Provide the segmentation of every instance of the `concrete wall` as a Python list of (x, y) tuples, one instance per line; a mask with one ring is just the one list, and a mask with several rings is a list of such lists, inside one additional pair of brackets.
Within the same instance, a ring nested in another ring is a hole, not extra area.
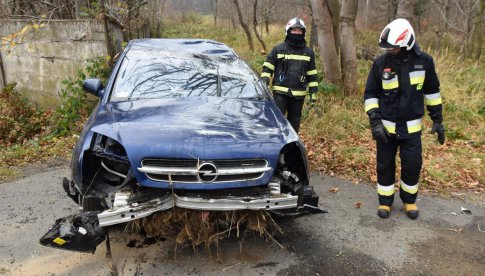
[[(43, 106), (54, 106), (60, 103), (60, 97), (58, 93), (63, 87), (60, 81), (76, 76), (77, 70), (83, 66), (88, 59), (107, 55), (103, 22), (95, 20), (53, 20), (49, 22), (45, 22), (46, 26), (39, 31), (33, 32), (24, 36), (24, 42), (11, 47), (4, 45), (0, 48), (5, 78), (5, 83), (17, 83), (17, 90), (29, 99)], [(0, 20), (0, 38), (21, 30), (26, 23), (22, 21), (10, 20)]]

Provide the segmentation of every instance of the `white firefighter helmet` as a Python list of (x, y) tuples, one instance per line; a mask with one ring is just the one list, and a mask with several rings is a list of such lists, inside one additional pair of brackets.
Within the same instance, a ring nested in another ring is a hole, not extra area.
[(413, 29), (411, 25), (408, 20), (402, 18), (398, 18), (388, 24), (383, 30), (380, 36), (379, 41), (379, 46), (384, 49), (395, 48), (406, 48), (406, 50), (411, 50), (415, 43), (415, 34)]
[(285, 28), (285, 36), (288, 35), (288, 31), (293, 28), (298, 28), (302, 29), (303, 33), (303, 35), (305, 35), (306, 29), (305, 25), (303, 21), (303, 20), (298, 17), (296, 17), (288, 21)]

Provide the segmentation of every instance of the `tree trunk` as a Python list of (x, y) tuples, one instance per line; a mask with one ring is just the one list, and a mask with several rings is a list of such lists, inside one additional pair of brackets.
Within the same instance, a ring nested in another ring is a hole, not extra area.
[(342, 71), (343, 87), (345, 95), (350, 95), (358, 93), (357, 80), (357, 61), (356, 57), (355, 34), (355, 22), (358, 4), (358, 0), (343, 0), (341, 14), (341, 49), (340, 54)]
[(318, 47), (318, 43), (317, 32), (312, 8), (311, 3), (307, 0), (307, 3), (310, 10), (311, 16), (311, 29), (309, 43), (309, 47), (313, 49), (316, 49), (314, 48)]
[(74, 0), (75, 17), (75, 19), (79, 19), (80, 17), (80, 7), (79, 0)]
[(218, 9), (218, 1), (216, 0), (212, 0), (212, 9), (214, 21), (214, 26), (217, 26), (217, 22), (218, 12), (217, 7)]
[(106, 15), (105, 14), (105, 9), (104, 0), (100, 0), (100, 6), (101, 10), (100, 11), (102, 15), (103, 13), (103, 21), (105, 37), (106, 42), (107, 53), (112, 59), (114, 56), (115, 55), (109, 30), (108, 21), (108, 19)]
[(480, 4), (475, 18), (474, 19), (474, 23), (473, 29), (474, 27), (472, 38), (472, 51), (471, 55), (475, 60), (479, 60), (481, 55), (482, 44), (483, 40), (482, 26), (483, 22), (482, 18), (484, 14), (485, 8), (485, 0), (480, 0)]
[(320, 57), (324, 70), (324, 74), (328, 81), (341, 87), (341, 74), (340, 65), (338, 61), (337, 52), (335, 48), (335, 45), (332, 20), (327, 5), (326, 0), (310, 0), (310, 4), (312, 5), (313, 15), (317, 31), (318, 41), (320, 48)]
[(340, 5), (339, 0), (327, 0), (326, 3), (327, 1), (328, 10), (329, 10), (332, 22), (334, 39), (335, 43), (335, 48), (337, 52), (337, 56), (339, 54), (340, 46)]
[(262, 46), (265, 53), (267, 52), (267, 49), (265, 44), (261, 36), (258, 32), (257, 28), (258, 24), (257, 19), (257, 8), (258, 0), (255, 0), (253, 7), (253, 30), (258, 40)]
[(411, 22), (413, 17), (414, 11), (414, 7), (415, 1), (413, 0), (399, 0), (398, 7), (397, 11), (396, 18), (403, 18)]
[(310, 48), (314, 49), (315, 47), (319, 47), (318, 44), (317, 28), (314, 21), (313, 17), (312, 16), (311, 26), (310, 41)]
[(250, 30), (248, 26), (244, 21), (239, 4), (239, 2), (238, 0), (234, 0), (234, 3), (237, 11), (239, 22), (245, 33), (248, 41), (249, 46), (251, 51), (254, 51), (254, 47), (252, 38)]
[(4, 69), (2, 56), (0, 51), (0, 89), (3, 89), (6, 85), (5, 74)]

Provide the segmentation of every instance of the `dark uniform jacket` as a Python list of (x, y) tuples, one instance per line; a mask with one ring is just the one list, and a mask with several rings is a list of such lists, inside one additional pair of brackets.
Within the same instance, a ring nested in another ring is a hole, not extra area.
[(416, 45), (409, 51), (402, 51), (394, 56), (390, 54), (384, 54), (375, 59), (368, 77), (364, 95), (365, 105), (365, 111), (369, 114), (377, 115), (382, 121), (388, 132), (402, 138), (421, 133), (422, 126), (421, 121), (424, 114), (424, 105), (426, 104), (429, 114), (433, 121), (442, 122), (442, 102), (440, 92), (440, 84), (435, 69), (433, 58)]
[(296, 46), (292, 46), (289, 42), (283, 42), (273, 48), (263, 65), (261, 77), (268, 85), (271, 77), (273, 76), (272, 88), (274, 92), (293, 96), (297, 98), (305, 98), (307, 85), (309, 89), (309, 93), (316, 93), (318, 89), (317, 72), (315, 65), (315, 61), (314, 52), (304, 44), (300, 47)]

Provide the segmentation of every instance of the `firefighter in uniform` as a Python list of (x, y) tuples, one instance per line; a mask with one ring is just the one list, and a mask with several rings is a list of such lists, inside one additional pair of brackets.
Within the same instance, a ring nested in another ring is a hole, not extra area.
[(311, 104), (315, 102), (318, 89), (317, 72), (315, 65), (314, 51), (306, 46), (305, 36), (306, 28), (304, 22), (296, 16), (288, 22), (285, 29), (286, 38), (284, 42), (274, 47), (267, 57), (264, 63), (261, 78), (269, 86), (270, 78), (273, 77), (272, 86), (273, 95), (276, 104), (283, 114), (287, 114), (287, 119), (298, 134), (300, 125), (302, 108), (304, 104), (304, 99), (307, 94), (307, 86)]
[(408, 21), (400, 18), (393, 21), (386, 26), (380, 36), (379, 46), (387, 52), (375, 59), (368, 77), (364, 94), (365, 110), (369, 118), (372, 135), (376, 141), (377, 155), (377, 189), (379, 201), (378, 216), (386, 219), (390, 214), (395, 192), (395, 159), (398, 149), (401, 162), (401, 175), (399, 193), (407, 216), (412, 219), (416, 219), (419, 213), (415, 202), (417, 197), (419, 176), (422, 164), (422, 146), (421, 142), (422, 120), (425, 104), (433, 124), (431, 133), (437, 133), (439, 143), (444, 145), (445, 139), (442, 112), (442, 102), (440, 92), (440, 84), (435, 69), (433, 58), (421, 50), (415, 42), (414, 30)]

